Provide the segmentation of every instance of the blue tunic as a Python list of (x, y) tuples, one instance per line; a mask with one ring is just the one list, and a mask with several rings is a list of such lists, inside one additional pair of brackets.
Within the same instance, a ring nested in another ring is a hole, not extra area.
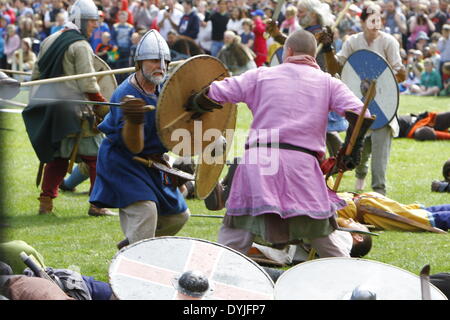
[[(156, 202), (158, 209), (158, 214), (165, 215), (181, 213), (188, 209), (186, 203), (178, 188), (172, 186), (167, 175), (156, 169), (146, 167), (132, 159), (135, 155), (127, 149), (122, 139), (121, 130), (124, 124), (122, 108), (111, 106), (110, 111), (103, 121), (98, 127), (106, 136), (100, 147), (97, 162), (97, 177), (90, 198), (90, 202), (99, 207), (116, 208), (123, 208), (135, 202), (148, 200)], [(168, 151), (160, 141), (156, 131), (155, 122), (156, 110), (145, 113), (144, 138), (144, 148), (141, 154), (160, 154)], [(147, 95), (137, 88), (130, 82), (132, 74), (116, 89), (111, 98), (111, 102), (120, 102), (125, 95), (132, 95), (143, 100), (149, 105), (157, 106), (157, 95)]]

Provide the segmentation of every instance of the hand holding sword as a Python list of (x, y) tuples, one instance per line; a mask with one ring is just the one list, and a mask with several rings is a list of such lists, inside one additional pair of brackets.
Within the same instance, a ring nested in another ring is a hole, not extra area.
[(281, 9), (285, 1), (286, 0), (278, 0), (277, 3), (276, 7), (272, 16), (272, 18), (265, 21), (266, 25), (266, 31), (263, 35), (266, 40), (271, 36), (277, 41), (279, 40), (275, 39), (280, 36), (282, 37), (282, 35), (278, 28), (277, 23), (278, 18), (281, 12)]

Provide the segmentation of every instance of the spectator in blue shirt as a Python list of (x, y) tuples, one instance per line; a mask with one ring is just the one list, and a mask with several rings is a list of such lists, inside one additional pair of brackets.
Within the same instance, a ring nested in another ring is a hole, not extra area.
[(90, 40), (91, 48), (95, 51), (97, 47), (102, 41), (102, 35), (104, 32), (111, 33), (111, 31), (107, 23), (104, 22), (104, 15), (103, 11), (99, 11), (99, 15), (98, 26), (97, 28), (93, 30)]
[(195, 40), (197, 38), (200, 28), (200, 20), (197, 14), (193, 9), (193, 4), (192, 0), (184, 0), (183, 2), (184, 14), (180, 21), (180, 23), (178, 27), (178, 31), (179, 35), (187, 36)]
[[(132, 34), (136, 31), (133, 26), (127, 22), (128, 18), (128, 11), (120, 11), (118, 15), (119, 22), (113, 25), (112, 35), (112, 39), (113, 45), (117, 46), (119, 51), (119, 58), (116, 63), (116, 68), (125, 68), (130, 66), (129, 59), (131, 52), (132, 41), (131, 43)], [(129, 75), (127, 74), (118, 74), (116, 76), (119, 84)]]

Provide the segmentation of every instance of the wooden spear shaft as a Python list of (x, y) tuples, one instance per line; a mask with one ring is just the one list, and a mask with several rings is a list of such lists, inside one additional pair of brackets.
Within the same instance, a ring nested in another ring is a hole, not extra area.
[(1, 69), (0, 68), (0, 72), (8, 73), (11, 74), (26, 75), (30, 75), (33, 73), (29, 72), (15, 70)]
[[(352, 4), (352, 1), (349, 1), (344, 8), (340, 13), (337, 18), (331, 29), (333, 33), (341, 21), (342, 20)], [(323, 45), (321, 42), (317, 47), (316, 53), (316, 57), (321, 50), (323, 46)]]
[[(349, 142), (345, 151), (345, 155), (349, 156), (352, 152), (356, 139), (359, 134), (362, 124), (364, 120), (364, 116), (367, 110), (370, 103), (373, 99), (375, 95), (376, 91), (376, 80), (372, 80), (366, 95), (364, 105), (360, 115), (359, 116)], [(337, 191), (340, 183), (343, 176), (344, 171), (340, 169), (334, 185), (333, 190)]]
[(20, 87), (26, 87), (47, 84), (60, 82), (73, 80), (77, 80), (94, 76), (102, 76), (114, 74), (128, 73), (135, 72), (135, 67), (129, 67), (125, 68), (110, 70), (88, 73), (76, 75), (58, 77), (46, 79), (31, 81), (20, 83)]

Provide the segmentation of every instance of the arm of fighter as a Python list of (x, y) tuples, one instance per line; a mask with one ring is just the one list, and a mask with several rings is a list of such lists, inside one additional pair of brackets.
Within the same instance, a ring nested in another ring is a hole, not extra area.
[(125, 96), (121, 101), (125, 103), (121, 107), (123, 111), (124, 117), (125, 122), (122, 131), (122, 138), (126, 147), (130, 150), (129, 151), (135, 154), (142, 152), (144, 145), (144, 134), (145, 112), (149, 111), (145, 106), (145, 102), (140, 99), (134, 99), (129, 96)]
[(281, 32), (278, 27), (277, 22), (272, 20), (273, 19), (267, 19), (269, 20), (265, 21), (266, 25), (266, 32), (277, 42), (283, 45), (284, 45), (285, 42), (287, 38), (287, 36), (282, 33)]
[[(93, 107), (93, 111), (97, 118), (101, 121), (106, 115), (109, 111), (109, 106), (103, 105), (94, 105)], [(90, 93), (89, 94), (88, 92), (84, 94), (87, 96), (88, 100), (92, 101), (107, 102), (105, 98), (100, 92)]]
[(342, 66), (339, 62), (335, 54), (333, 46), (334, 39), (333, 32), (329, 26), (324, 28), (318, 37), (318, 43), (322, 43), (323, 46), (321, 51), (324, 55), (327, 71), (327, 72), (333, 76), (337, 74), (341, 75)]

